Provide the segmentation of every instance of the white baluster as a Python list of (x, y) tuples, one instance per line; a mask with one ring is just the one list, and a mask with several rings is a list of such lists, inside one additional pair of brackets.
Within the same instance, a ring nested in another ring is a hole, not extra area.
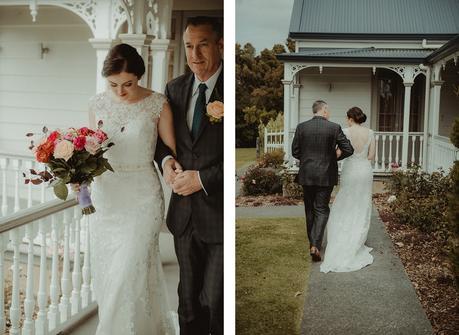
[(1, 234), (0, 237), (0, 332), (4, 333), (5, 329), (5, 324), (6, 324), (5, 320), (4, 299), (5, 301), (4, 291), (5, 287), (4, 286), (5, 281), (4, 270), (4, 254), (6, 247), (7, 242), (6, 239), (6, 234)]
[(386, 136), (384, 133), (382, 136), (382, 166), (383, 170), (386, 170), (386, 165), (385, 150), (386, 140)]
[(397, 165), (400, 165), (399, 160), (399, 147), (400, 139), (400, 135), (396, 135), (396, 161)]
[(416, 135), (412, 135), (411, 137), (412, 149), (411, 160), (411, 164), (414, 165), (415, 163), (415, 144), (417, 137)]
[[(32, 183), (28, 182), (30, 183), (27, 186), (27, 195), (28, 193), (27, 202), (27, 208), (28, 208), (32, 207), (33, 203), (32, 202)], [(24, 167), (27, 168), (27, 172), (28, 171), (33, 168), (33, 161), (25, 161), (24, 163)]]
[(378, 170), (379, 168), (379, 158), (378, 154), (379, 138), (379, 134), (376, 134), (375, 137), (375, 169)]
[(68, 209), (64, 211), (64, 246), (63, 269), (61, 283), (62, 292), (61, 301), (59, 305), (61, 316), (61, 321), (64, 322), (70, 318), (70, 294), (71, 290), (70, 267), (69, 251), (70, 227), (71, 217), (73, 209)]
[(390, 168), (393, 161), (392, 156), (393, 139), (393, 135), (391, 135), (393, 134), (389, 135), (389, 168)]
[(72, 315), (78, 313), (81, 308), (81, 282), (82, 278), (80, 266), (80, 229), (81, 211), (79, 206), (74, 206), (74, 222), (75, 226), (74, 235), (74, 258), (72, 278), (72, 282), (73, 286), (71, 302), (72, 310)]
[(59, 293), (58, 268), (58, 252), (59, 228), (57, 222), (57, 214), (53, 214), (51, 217), (51, 232), (52, 254), (52, 267), (51, 274), (50, 293), (51, 303), (49, 307), (48, 315), (49, 325), (49, 329), (54, 329), (58, 325), (60, 321), (58, 308), (59, 298)]
[(19, 185), (19, 179), (21, 166), (21, 162), (19, 159), (15, 159), (13, 162), (15, 186), (14, 199), (14, 212), (16, 212), (20, 210)]
[(27, 271), (26, 292), (26, 296), (24, 302), (24, 313), (25, 317), (23, 325), (22, 335), (30, 335), (34, 334), (34, 327), (33, 314), (35, 306), (34, 291), (34, 283), (33, 279), (34, 269), (34, 240), (35, 234), (34, 229), (34, 225), (35, 224), (31, 223), (26, 226), (26, 238), (28, 241), (28, 252)]
[(420, 141), (419, 158), (419, 165), (422, 166), (423, 166), (423, 148), (424, 142), (423, 144), (424, 139), (423, 135), (420, 135)]
[(19, 229), (17, 228), (10, 231), (10, 237), (13, 249), (13, 254), (12, 277), (12, 295), (11, 300), (10, 313), (11, 327), (9, 331), (10, 334), (19, 335), (20, 333), (19, 323), (20, 317), (19, 294), (19, 289), (20, 285), (19, 278), (19, 273), (20, 269), (19, 264), (20, 260), (19, 249)]
[(0, 167), (2, 171), (2, 205), (1, 210), (2, 216), (6, 216), (8, 211), (7, 196), (7, 174), (8, 162), (8, 158), (4, 157), (6, 158), (0, 158)]
[(47, 278), (47, 269), (46, 246), (46, 232), (44, 220), (40, 220), (39, 223), (40, 252), (40, 260), (39, 289), (37, 293), (37, 300), (39, 308), (35, 325), (37, 335), (44, 335), (48, 333), (47, 310), (47, 294), (46, 290)]
[(82, 270), (83, 274), (82, 297), (82, 306), (83, 308), (90, 304), (92, 300), (90, 282), (91, 278), (90, 267), (91, 269), (90, 256), (90, 245), (89, 240), (90, 242), (89, 216), (85, 214), (84, 218), (86, 231), (85, 242), (85, 250)]

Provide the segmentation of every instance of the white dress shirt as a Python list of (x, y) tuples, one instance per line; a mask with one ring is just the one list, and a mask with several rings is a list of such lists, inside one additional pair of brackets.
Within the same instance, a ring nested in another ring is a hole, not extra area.
[[(198, 88), (200, 84), (204, 83), (207, 87), (205, 92), (206, 96), (206, 105), (209, 101), (211, 96), (217, 82), (219, 76), (222, 71), (223, 65), (221, 62), (219, 67), (215, 73), (205, 81), (201, 81), (195, 74), (193, 83), (192, 92), (187, 111), (187, 121), (188, 129), (191, 131), (194, 114), (195, 105), (199, 94), (199, 90)], [(198, 172), (198, 176), (200, 184), (206, 195), (208, 194), (203, 185), (200, 177), (199, 170)], [(163, 159), (162, 164), (163, 170), (166, 161), (173, 157), (169, 155)]]

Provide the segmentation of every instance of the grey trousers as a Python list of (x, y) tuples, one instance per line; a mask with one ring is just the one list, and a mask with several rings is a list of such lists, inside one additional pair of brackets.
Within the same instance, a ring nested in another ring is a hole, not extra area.
[(330, 197), (334, 186), (329, 186), (303, 185), (303, 197), (305, 209), (307, 231), (310, 247), (314, 246), (320, 250), (326, 225), (330, 211), (329, 205)]

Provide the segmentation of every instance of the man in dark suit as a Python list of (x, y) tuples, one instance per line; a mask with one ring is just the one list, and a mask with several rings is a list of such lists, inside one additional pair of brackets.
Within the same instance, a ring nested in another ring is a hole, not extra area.
[(173, 189), (167, 217), (167, 224), (174, 237), (175, 248), (180, 268), (179, 299), (179, 313), (180, 333), (194, 335), (223, 334), (223, 117), (210, 117), (208, 104), (215, 101), (223, 102), (223, 38), (222, 25), (219, 19), (208, 17), (195, 17), (188, 20), (184, 34), (187, 62), (191, 72), (175, 79), (167, 84), (166, 92), (173, 114), (177, 151), (176, 158), (160, 140), (157, 145), (155, 159), (162, 168), (165, 180)]
[(328, 105), (323, 100), (317, 100), (312, 107), (314, 116), (311, 120), (301, 123), (297, 126), (292, 145), (292, 156), (300, 160), (300, 166), (298, 174), (298, 183), (303, 186), (304, 200), (308, 237), (310, 245), (310, 251), (313, 261), (321, 261), (320, 250), (325, 228), (330, 211), (329, 206), (330, 197), (334, 186), (338, 183), (338, 174), (337, 161), (353, 154), (353, 147), (342, 131), (341, 126), (335, 123), (328, 121), (329, 115)]

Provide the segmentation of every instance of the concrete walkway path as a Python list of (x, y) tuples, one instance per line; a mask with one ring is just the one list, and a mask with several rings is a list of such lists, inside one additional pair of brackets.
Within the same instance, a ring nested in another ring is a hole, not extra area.
[[(408, 277), (400, 260), (396, 254), (391, 241), (375, 209), (373, 209), (372, 220), (368, 238), (367, 245), (373, 248), (374, 264), (358, 271), (347, 273), (330, 273), (324, 274), (319, 271), (319, 263), (312, 263), (306, 296), (304, 315), (301, 330), (301, 335), (364, 335), (405, 335), (432, 334), (431, 326), (420, 304), (414, 289)], [(236, 208), (236, 218), (249, 217), (294, 217), (303, 216), (304, 210), (302, 206), (281, 206), (277, 207)]]

